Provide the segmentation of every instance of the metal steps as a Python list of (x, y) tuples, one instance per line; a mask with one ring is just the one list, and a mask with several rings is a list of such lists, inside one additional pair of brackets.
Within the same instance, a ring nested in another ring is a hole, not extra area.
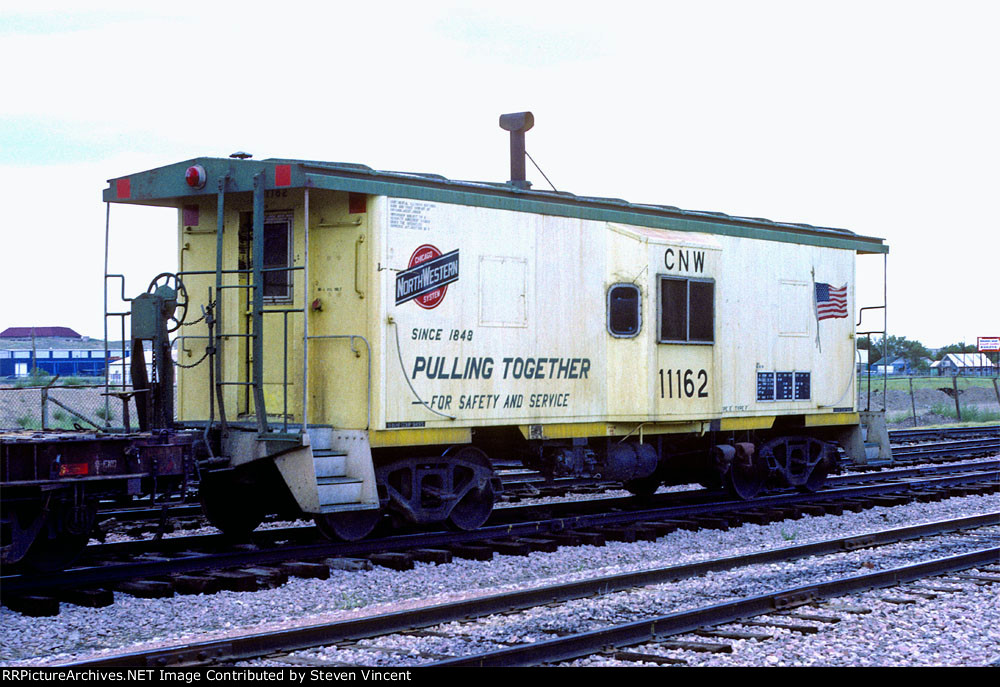
[(363, 480), (347, 476), (346, 468), (347, 456), (346, 452), (338, 451), (331, 449), (314, 449), (313, 456), (320, 510), (326, 510), (328, 507), (361, 502), (362, 498), (362, 492)]

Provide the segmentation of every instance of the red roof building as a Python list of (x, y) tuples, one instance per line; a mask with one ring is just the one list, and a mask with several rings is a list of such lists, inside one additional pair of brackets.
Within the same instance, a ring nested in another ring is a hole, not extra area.
[(0, 338), (30, 338), (34, 336), (37, 338), (45, 337), (82, 338), (80, 334), (69, 328), (65, 327), (10, 327), (0, 333)]

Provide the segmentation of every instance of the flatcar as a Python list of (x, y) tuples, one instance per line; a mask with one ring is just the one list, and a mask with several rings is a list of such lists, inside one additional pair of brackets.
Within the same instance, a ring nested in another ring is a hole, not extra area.
[(229, 534), (248, 534), (270, 513), (311, 516), (326, 535), (351, 540), (366, 536), (381, 522), (440, 523), (471, 530), (487, 522), (501, 486), (496, 465), (520, 464), (547, 476), (620, 483), (637, 495), (651, 494), (662, 484), (701, 482), (749, 499), (772, 484), (815, 490), (842, 460), (858, 464), (892, 460), (882, 418), (858, 409), (855, 368), (856, 256), (888, 253), (884, 240), (842, 230), (533, 189), (524, 174), (524, 133), (534, 121), (529, 112), (500, 117), (511, 138), (511, 179), (505, 183), (465, 182), (427, 174), (378, 171), (362, 165), (289, 159), (197, 158), (112, 178), (103, 194), (106, 203), (176, 207), (179, 271), (155, 281), (132, 305), (133, 338), (154, 340), (161, 361), (177, 356), (176, 398), (172, 371), (142, 380), (141, 345), (132, 358), (144, 430), (187, 428), (204, 438), (206, 451), (199, 461), (201, 498), (208, 520)]
[(91, 431), (0, 431), (0, 479), (2, 493), (0, 564), (22, 564), (41, 571), (58, 570), (73, 562), (87, 544), (93, 529), (99, 503), (103, 500), (121, 501), (135, 497), (161, 497), (184, 494), (196, 468), (196, 436), (189, 432), (162, 429), (135, 433)]
[[(106, 390), (105, 395), (124, 401), (122, 429), (98, 428), (92, 430), (0, 431), (0, 562), (5, 566), (16, 565), (42, 571), (58, 570), (72, 563), (83, 550), (92, 536), (100, 502), (127, 503), (140, 496), (149, 504), (184, 497), (197, 476), (199, 456), (208, 446), (198, 432), (173, 426), (171, 398), (173, 363), (170, 353), (169, 325), (183, 303), (183, 293), (175, 282), (153, 280), (149, 292), (132, 299), (132, 346), (137, 369), (133, 370), (133, 388)], [(128, 418), (129, 398), (138, 397), (140, 431), (134, 431)], [(150, 369), (154, 384), (150, 385), (143, 354), (147, 338), (153, 346), (154, 360)]]

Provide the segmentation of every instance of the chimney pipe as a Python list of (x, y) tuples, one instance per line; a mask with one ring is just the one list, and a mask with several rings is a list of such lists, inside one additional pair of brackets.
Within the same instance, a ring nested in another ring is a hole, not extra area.
[(510, 158), (511, 178), (508, 183), (518, 188), (525, 189), (530, 189), (531, 183), (526, 180), (525, 149), (525, 132), (533, 128), (534, 120), (531, 112), (520, 112), (500, 115), (499, 124), (502, 129), (510, 132)]

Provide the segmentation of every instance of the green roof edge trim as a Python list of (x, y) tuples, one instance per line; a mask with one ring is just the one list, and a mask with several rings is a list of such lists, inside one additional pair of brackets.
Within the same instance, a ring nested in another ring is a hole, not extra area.
[[(868, 253), (888, 253), (888, 247), (879, 239), (865, 240), (848, 236), (823, 236), (786, 230), (751, 227), (726, 223), (722, 220), (715, 221), (675, 218), (661, 215), (606, 208), (589, 207), (578, 204), (528, 198), (518, 198), (372, 180), (338, 178), (336, 185), (312, 184), (313, 188), (363, 193), (428, 201), (437, 201), (463, 205), (581, 219), (612, 222), (680, 231), (706, 233), (851, 250)], [(309, 181), (330, 179), (325, 175), (306, 174)]]
[[(362, 165), (278, 159), (256, 160), (239, 160), (219, 158), (195, 158), (190, 160), (111, 179), (103, 194), (105, 202), (164, 205), (164, 201), (174, 201), (180, 206), (185, 201), (208, 195), (215, 196), (218, 190), (218, 180), (228, 175), (226, 194), (251, 191), (253, 175), (264, 172), (264, 188), (309, 188), (360, 193), (589, 220), (612, 222), (687, 232), (694, 232), (852, 250), (862, 253), (882, 254), (890, 252), (882, 238), (863, 236), (844, 230), (650, 205), (637, 205), (622, 200), (551, 194), (544, 191), (524, 191), (501, 184), (449, 180), (441, 176), (378, 171)], [(209, 176), (208, 182), (203, 189), (188, 188), (183, 178), (183, 171), (190, 165), (203, 165)], [(290, 179), (280, 187), (275, 184), (275, 171), (279, 166), (290, 167)], [(129, 180), (130, 196), (123, 198), (117, 196), (116, 182)]]

